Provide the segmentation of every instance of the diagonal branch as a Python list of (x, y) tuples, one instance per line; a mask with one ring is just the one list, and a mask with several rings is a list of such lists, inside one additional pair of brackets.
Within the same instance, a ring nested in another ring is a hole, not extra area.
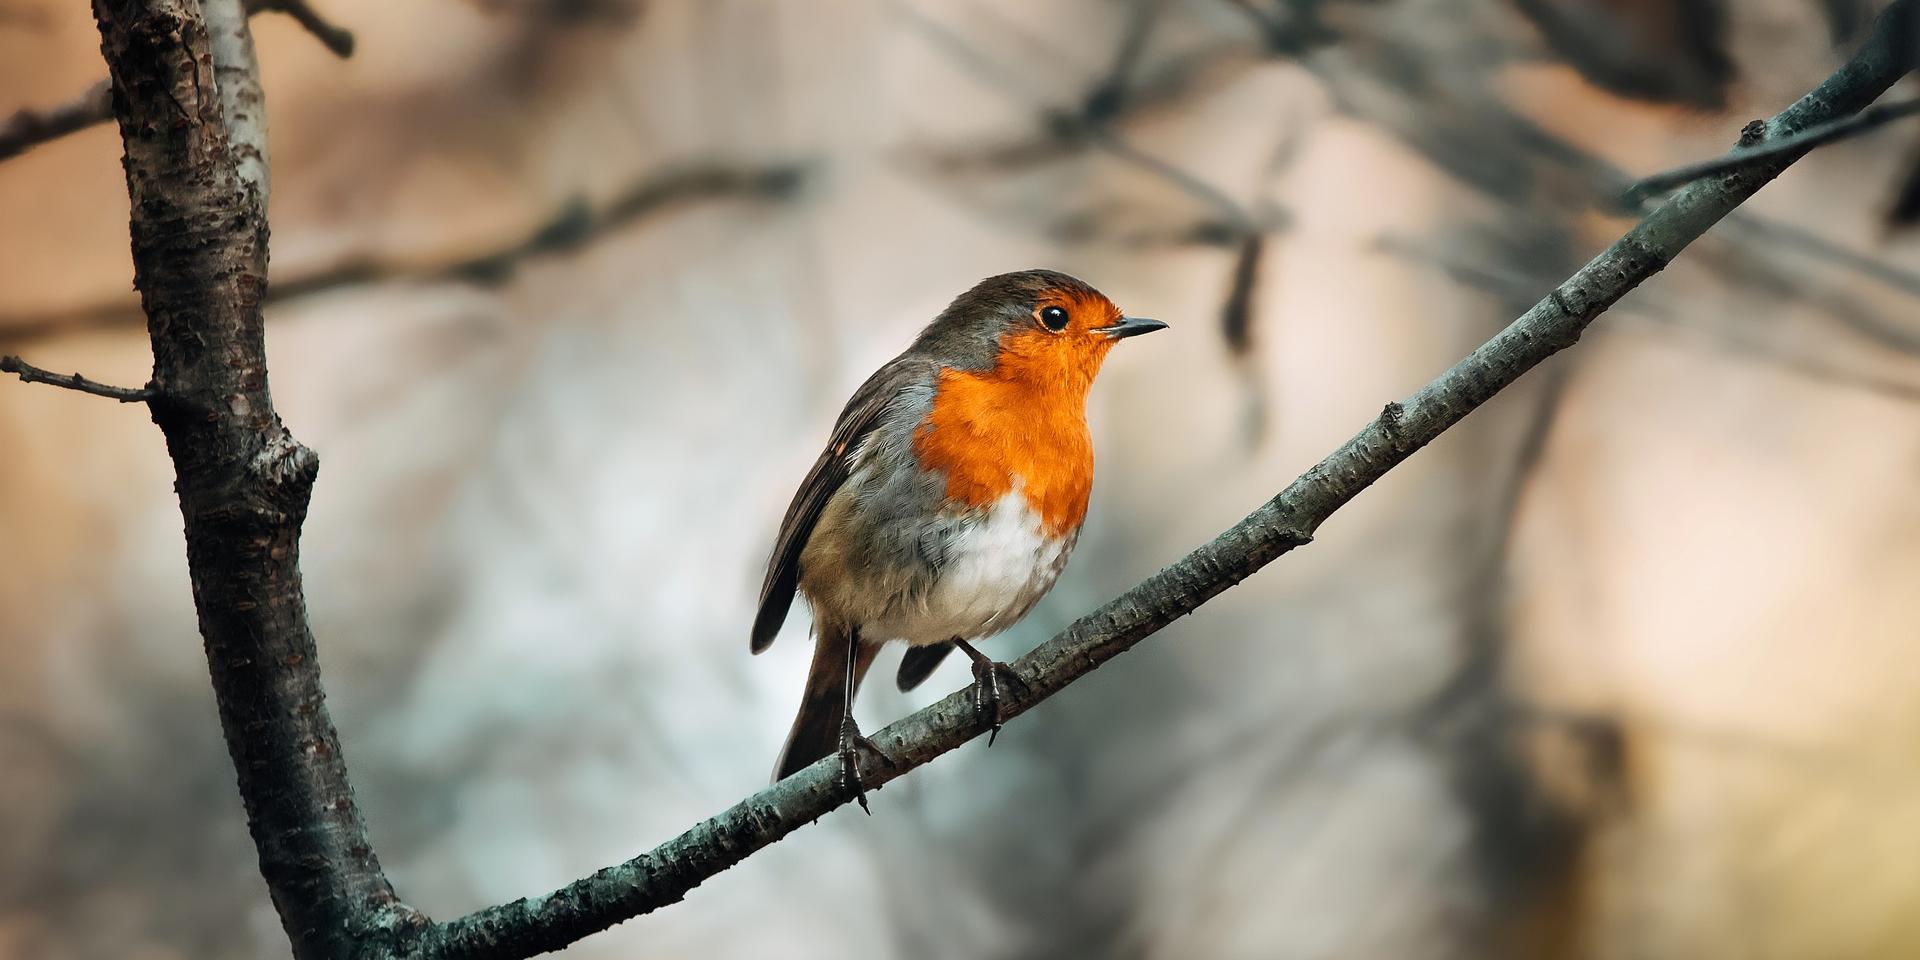
[(1628, 189), (1625, 200), (1629, 204), (1635, 204), (1649, 197), (1699, 179), (1729, 172), (1789, 155), (1803, 154), (1811, 149), (1864, 133), (1893, 121), (1920, 113), (1920, 99), (1874, 106), (1858, 114), (1815, 126), (1784, 137), (1762, 141), (1750, 146), (1740, 146), (1720, 157), (1683, 166), (1644, 178)]
[(307, 0), (250, 0), (246, 5), (249, 13), (275, 11), (287, 14), (331, 52), (342, 59), (352, 56), (355, 45), (354, 35), (348, 30), (334, 24), (317, 12)]
[(8, 159), (36, 145), (112, 120), (111, 82), (103, 79), (76, 98), (63, 104), (44, 109), (22, 108), (0, 124), (0, 159)]
[(0, 356), (0, 373), (16, 374), (22, 382), (48, 384), (123, 402), (144, 402), (154, 399), (155, 393), (151, 387), (133, 388), (118, 387), (91, 380), (77, 373), (63, 375), (26, 363), (18, 356)]
[[(1589, 324), (1786, 168), (1796, 157), (1790, 152), (1690, 186), (1662, 205), (1497, 335), (1404, 402), (1393, 403), (1348, 442), (1228, 531), (1069, 627), (1013, 664), (1028, 689), (1002, 701), (1009, 716), (1024, 712), (1309, 539), (1323, 522), (1367, 487), (1547, 357), (1575, 343)], [(510, 960), (558, 949), (591, 933), (680, 900), (699, 883), (851, 800), (850, 792), (835, 785), (838, 759), (829, 757), (755, 794), (653, 850), (540, 897), (523, 899), (425, 929), (403, 954), (416, 959)], [(1783, 137), (1861, 110), (1909, 70), (1919, 0), (1895, 0), (1860, 51), (1822, 85), (1770, 121), (1769, 131)], [(891, 766), (863, 754), (859, 774), (870, 788), (889, 781), (987, 731), (962, 690), (881, 730), (873, 739), (890, 755)]]

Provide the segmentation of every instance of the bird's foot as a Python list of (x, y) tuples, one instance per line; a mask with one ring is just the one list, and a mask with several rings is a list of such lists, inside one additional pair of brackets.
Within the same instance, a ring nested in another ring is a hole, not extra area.
[(862, 810), (870, 816), (871, 812), (865, 794), (865, 788), (858, 771), (859, 752), (863, 749), (878, 757), (888, 767), (895, 767), (895, 762), (872, 740), (861, 733), (850, 713), (842, 721), (837, 752), (840, 762), (838, 788), (851, 791)]
[(1016, 692), (1023, 696), (1030, 693), (1030, 687), (1008, 665), (991, 659), (964, 641), (956, 641), (956, 646), (972, 659), (974, 682), (972, 692), (976, 716), (979, 720), (990, 724), (988, 747), (992, 745), (1005, 720), (1003, 699), (1006, 694)]

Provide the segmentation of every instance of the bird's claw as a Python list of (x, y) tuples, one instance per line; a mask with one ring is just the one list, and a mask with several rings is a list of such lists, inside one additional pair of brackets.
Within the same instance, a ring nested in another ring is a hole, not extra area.
[(837, 786), (844, 791), (851, 791), (862, 810), (870, 816), (871, 812), (865, 793), (865, 788), (858, 771), (859, 751), (863, 749), (877, 756), (887, 767), (895, 767), (895, 763), (874, 741), (862, 734), (849, 714), (843, 720), (839, 738), (838, 753), (840, 768)]
[(1006, 718), (1003, 714), (1003, 689), (1009, 691), (1017, 690), (1023, 696), (1030, 693), (1030, 687), (1006, 664), (983, 657), (973, 661), (973, 700), (977, 720), (991, 724), (988, 745), (992, 745)]

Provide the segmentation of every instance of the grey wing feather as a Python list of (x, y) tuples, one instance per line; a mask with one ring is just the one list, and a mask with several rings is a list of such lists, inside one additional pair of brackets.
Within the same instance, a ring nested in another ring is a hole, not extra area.
[(848, 478), (862, 441), (880, 424), (892, 403), (909, 387), (926, 381), (936, 371), (933, 363), (911, 354), (898, 357), (878, 370), (856, 391), (842, 412), (827, 445), (803, 481), (787, 511), (770, 555), (751, 635), (751, 651), (757, 654), (770, 645), (786, 618), (798, 585), (800, 556), (830, 498)]

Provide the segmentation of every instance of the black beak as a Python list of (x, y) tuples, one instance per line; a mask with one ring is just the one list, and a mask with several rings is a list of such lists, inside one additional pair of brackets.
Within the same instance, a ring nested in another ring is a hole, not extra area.
[(1094, 332), (1103, 333), (1116, 340), (1148, 333), (1168, 328), (1167, 324), (1158, 320), (1145, 318), (1123, 317), (1119, 322), (1109, 326), (1094, 328)]

